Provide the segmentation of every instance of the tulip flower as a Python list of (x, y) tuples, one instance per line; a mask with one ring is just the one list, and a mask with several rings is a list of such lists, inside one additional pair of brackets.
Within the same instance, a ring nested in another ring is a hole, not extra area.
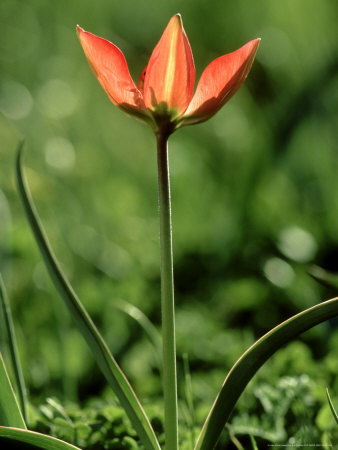
[(173, 267), (171, 209), (168, 152), (168, 137), (181, 126), (202, 122), (213, 116), (235, 93), (243, 83), (251, 67), (260, 39), (252, 40), (235, 52), (217, 58), (208, 65), (202, 74), (194, 94), (195, 68), (191, 48), (182, 23), (181, 16), (177, 14), (171, 18), (161, 38), (152, 53), (147, 65), (141, 74), (137, 88), (131, 77), (126, 60), (120, 49), (110, 42), (84, 30), (77, 26), (78, 35), (88, 61), (95, 75), (112, 102), (121, 109), (142, 121), (152, 128), (155, 133), (157, 142), (161, 260), (161, 291), (163, 358), (164, 416), (165, 443), (166, 450), (178, 450), (177, 374), (176, 367), (176, 356)]
[(171, 18), (160, 40), (153, 51), (147, 66), (142, 72), (137, 87), (131, 77), (126, 60), (120, 49), (110, 42), (84, 30), (79, 25), (77, 29), (79, 38), (89, 63), (95, 75), (113, 103), (127, 113), (136, 117), (150, 126), (157, 133), (170, 134), (181, 126), (202, 122), (213, 116), (235, 93), (243, 83), (251, 67), (260, 39), (252, 40), (233, 53), (227, 54), (217, 58), (208, 65), (202, 74), (194, 94), (195, 74), (195, 68), (192, 53), (189, 42), (183, 27), (181, 16), (177, 14)]

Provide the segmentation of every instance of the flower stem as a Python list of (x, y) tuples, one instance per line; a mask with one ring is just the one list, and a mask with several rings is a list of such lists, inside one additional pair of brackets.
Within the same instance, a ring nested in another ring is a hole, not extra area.
[(165, 446), (166, 450), (178, 450), (178, 422), (177, 399), (176, 345), (175, 338), (174, 286), (173, 273), (173, 263), (172, 240), (170, 186), (168, 156), (168, 135), (160, 133), (157, 136), (158, 172), (159, 194), (160, 232), (161, 262), (161, 299), (162, 321), (163, 347), (163, 381), (165, 418), (164, 422), (165, 434)]

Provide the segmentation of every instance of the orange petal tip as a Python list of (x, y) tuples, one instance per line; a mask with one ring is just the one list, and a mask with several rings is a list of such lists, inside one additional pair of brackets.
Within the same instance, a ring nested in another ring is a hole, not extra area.
[(179, 28), (183, 28), (183, 23), (182, 19), (181, 14), (178, 13), (173, 16), (172, 17), (169, 22), (169, 24), (173, 22), (176, 24), (174, 25), (181, 27)]
[(197, 87), (193, 98), (186, 112), (186, 123), (198, 123), (206, 120), (215, 114), (237, 91), (243, 83), (251, 67), (261, 39), (259, 38), (250, 41), (234, 52), (221, 56), (210, 63), (203, 72)]
[(261, 39), (261, 38), (257, 38), (253, 40), (254, 43), (255, 41), (257, 48), (260, 43)]
[(85, 33), (85, 30), (81, 27), (78, 25), (76, 27), (76, 31), (79, 38), (81, 37), (79, 36), (83, 33)]

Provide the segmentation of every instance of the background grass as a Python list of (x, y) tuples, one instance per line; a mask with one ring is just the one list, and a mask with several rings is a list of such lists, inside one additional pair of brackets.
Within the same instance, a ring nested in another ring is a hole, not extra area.
[[(319, 286), (306, 272), (312, 263), (337, 271), (338, 241), (337, 60), (336, 2), (327, 0), (243, 1), (149, 1), (63, 0), (54, 3), (37, 0), (1, 0), (0, 7), (1, 38), (0, 43), (0, 265), (12, 302), (24, 372), (32, 398), (36, 404), (52, 393), (67, 400), (82, 401), (101, 393), (105, 383), (48, 279), (27, 224), (13, 182), (15, 149), (20, 138), (26, 138), (26, 171), (36, 204), (53, 246), (75, 288), (141, 397), (155, 400), (161, 392), (155, 353), (139, 325), (113, 306), (119, 298), (138, 306), (159, 327), (159, 253), (155, 140), (149, 130), (114, 107), (90, 71), (75, 33), (76, 24), (117, 44), (125, 54), (135, 82), (171, 16), (180, 11), (193, 50), (198, 78), (205, 66), (216, 57), (232, 51), (255, 37), (263, 38), (253, 67), (242, 89), (214, 118), (203, 124), (178, 130), (170, 140), (179, 370), (182, 377), (182, 354), (188, 352), (200, 422), (211, 404), (229, 368), (252, 341), (289, 316), (320, 301), (337, 295), (337, 291)], [(325, 386), (329, 385), (333, 398), (338, 392), (336, 348), (338, 337), (335, 321), (315, 328), (275, 356), (261, 371), (253, 383), (266, 382), (275, 387), (282, 376), (307, 376), (314, 380), (315, 398), (325, 404)], [(241, 411), (260, 409), (252, 388), (240, 405)]]

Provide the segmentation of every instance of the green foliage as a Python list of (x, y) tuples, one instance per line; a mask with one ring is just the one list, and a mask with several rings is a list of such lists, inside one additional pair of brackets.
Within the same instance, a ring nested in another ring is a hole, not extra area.
[[(61, 305), (46, 275), (25, 220), (12, 179), (14, 154), (18, 139), (24, 135), (27, 143), (27, 173), (33, 194), (53, 247), (64, 269), (140, 397), (157, 403), (161, 390), (152, 347), (136, 323), (121, 312), (112, 314), (114, 299), (123, 299), (139, 308), (159, 327), (159, 275), (155, 144), (148, 130), (113, 107), (90, 73), (75, 34), (76, 23), (115, 42), (125, 53), (135, 81), (171, 14), (180, 12), (193, 49), (198, 74), (215, 57), (233, 50), (258, 35), (262, 40), (255, 64), (243, 87), (225, 108), (206, 124), (180, 130), (171, 141), (172, 189), (178, 347), (181, 394), (184, 390), (182, 355), (188, 352), (197, 424), (202, 423), (230, 367), (244, 350), (273, 326), (301, 310), (338, 294), (336, 289), (320, 286), (306, 274), (310, 263), (337, 272), (338, 223), (337, 219), (338, 161), (335, 113), (337, 98), (336, 2), (311, 0), (211, 2), (179, 2), (99, 0), (94, 9), (91, 1), (59, 1), (52, 5), (38, 0), (1, 0), (0, 9), (2, 30), (0, 88), (0, 268), (9, 290), (23, 370), (32, 401), (37, 406), (54, 393), (64, 403), (71, 400), (80, 402), (103, 391), (102, 377)], [(335, 320), (309, 331), (299, 341), (280, 352), (259, 372), (240, 402), (236, 415), (260, 416), (253, 387), (262, 384), (277, 386), (280, 377), (308, 375), (312, 381), (315, 403), (310, 408), (323, 443), (338, 442), (336, 426), (324, 395), (328, 385), (335, 405), (338, 390), (337, 337)], [(223, 449), (232, 446), (225, 432), (222, 438)], [(303, 419), (293, 412), (295, 426)]]
[(252, 412), (243, 413), (232, 420), (231, 424), (234, 431), (237, 435), (251, 435), (263, 441), (276, 444), (281, 443), (307, 444), (319, 442), (319, 436), (318, 429), (313, 425), (315, 414), (316, 400), (313, 394), (313, 383), (306, 375), (298, 377), (285, 377), (280, 379), (276, 386), (267, 383), (257, 386), (254, 392), (255, 397), (259, 400), (257, 415), (252, 415)]
[[(326, 445), (337, 440), (337, 427), (333, 418), (324, 393), (318, 397), (316, 382), (305, 374), (298, 376), (284, 376), (274, 384), (268, 379), (262, 379), (256, 384), (252, 385), (245, 397), (251, 401), (240, 401), (222, 437), (217, 449), (230, 449), (233, 444), (238, 449), (255, 448), (264, 448), (268, 445), (278, 444), (291, 445), (319, 444)], [(47, 399), (46, 404), (40, 405), (34, 416), (34, 429), (54, 436), (80, 446), (83, 450), (92, 449), (98, 450), (106, 448), (107, 442), (120, 448), (143, 449), (123, 409), (118, 405), (109, 405), (103, 401), (92, 401), (80, 409), (77, 405), (62, 406), (56, 399)], [(180, 422), (180, 449), (185, 450), (192, 450), (192, 431), (197, 436), (199, 430), (197, 426), (193, 431), (188, 423)], [(153, 405), (147, 411), (160, 442), (163, 443), (163, 419), (161, 415), (161, 409)]]
[(40, 406), (40, 415), (36, 417), (35, 429), (67, 441), (84, 449), (116, 448), (127, 449), (141, 448), (139, 440), (128, 419), (125, 413), (121, 407), (104, 405), (93, 405), (89, 408), (85, 408), (80, 410), (73, 406), (65, 408), (54, 399), (48, 399), (46, 404)]
[[(34, 420), (32, 423), (33, 428), (37, 431), (57, 437), (78, 446), (84, 450), (97, 450), (114, 448), (131, 450), (136, 449), (144, 450), (144, 447), (140, 441), (139, 437), (133, 428), (123, 408), (114, 402), (106, 403), (105, 401), (92, 399), (87, 405), (79, 408), (79, 405), (71, 404), (64, 406), (56, 399), (48, 398), (45, 404), (40, 405), (34, 412)], [(147, 408), (147, 413), (161, 444), (163, 444), (163, 419), (161, 409), (153, 405)]]

